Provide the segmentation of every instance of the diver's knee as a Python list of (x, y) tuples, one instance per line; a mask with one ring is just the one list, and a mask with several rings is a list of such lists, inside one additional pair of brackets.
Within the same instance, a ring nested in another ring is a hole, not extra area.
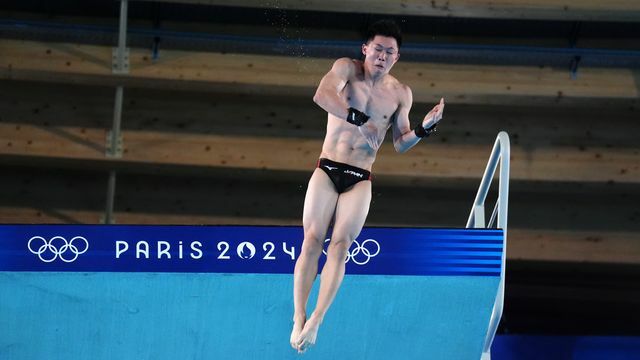
[(352, 237), (342, 236), (333, 236), (330, 242), (328, 253), (332, 256), (337, 256), (346, 259), (349, 249), (353, 241)]
[(307, 233), (304, 238), (302, 246), (302, 253), (308, 255), (312, 255), (319, 256), (323, 249), (324, 239), (323, 239), (315, 234), (311, 233)]

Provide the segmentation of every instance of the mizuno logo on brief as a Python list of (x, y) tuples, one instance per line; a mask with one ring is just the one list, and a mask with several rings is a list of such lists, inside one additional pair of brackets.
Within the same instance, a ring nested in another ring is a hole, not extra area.
[(344, 173), (346, 174), (350, 174), (358, 177), (363, 178), (363, 174), (350, 170), (345, 170)]
[(337, 167), (333, 167), (326, 165), (323, 166), (328, 169), (330, 171), (337, 169)]

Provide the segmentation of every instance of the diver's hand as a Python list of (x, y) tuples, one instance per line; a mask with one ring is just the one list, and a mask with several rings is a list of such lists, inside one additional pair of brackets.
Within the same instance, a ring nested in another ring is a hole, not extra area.
[(358, 127), (359, 131), (365, 139), (370, 147), (377, 152), (380, 146), (382, 141), (379, 136), (377, 129), (373, 126), (363, 125)]
[(422, 124), (423, 128), (428, 129), (432, 127), (438, 123), (442, 118), (445, 104), (444, 103), (444, 98), (441, 98), (440, 103), (434, 106), (432, 110), (424, 117)]

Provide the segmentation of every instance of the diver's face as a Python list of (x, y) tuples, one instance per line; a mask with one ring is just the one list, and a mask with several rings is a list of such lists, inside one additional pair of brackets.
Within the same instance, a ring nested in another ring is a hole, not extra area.
[(385, 74), (389, 72), (394, 64), (399, 60), (399, 49), (395, 38), (380, 35), (376, 35), (372, 40), (362, 46), (362, 52), (365, 56), (365, 64), (370, 72), (373, 74)]

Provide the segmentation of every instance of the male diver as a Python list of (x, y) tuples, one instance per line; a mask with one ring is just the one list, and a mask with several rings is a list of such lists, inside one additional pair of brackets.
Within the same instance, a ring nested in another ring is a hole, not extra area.
[[(295, 265), (294, 278), (294, 323), (289, 344), (301, 354), (315, 343), (319, 327), (342, 282), (349, 248), (361, 231), (368, 213), (371, 197), (371, 169), (389, 126), (393, 129), (393, 143), (396, 151), (403, 153), (431, 134), (444, 112), (444, 98), (412, 130), (409, 119), (409, 112), (413, 102), (411, 89), (388, 73), (400, 57), (399, 51), (402, 41), (400, 29), (392, 20), (382, 20), (372, 24), (367, 33), (366, 43), (362, 45), (363, 61), (344, 58), (335, 61), (330, 71), (322, 78), (313, 99), (328, 115), (327, 130), (317, 167), (310, 178), (304, 204), (303, 219), (304, 237), (301, 253)], [(322, 270), (319, 294), (314, 312), (307, 318), (306, 307), (310, 291), (318, 271), (318, 263), (332, 218), (333, 227), (325, 264)]]

